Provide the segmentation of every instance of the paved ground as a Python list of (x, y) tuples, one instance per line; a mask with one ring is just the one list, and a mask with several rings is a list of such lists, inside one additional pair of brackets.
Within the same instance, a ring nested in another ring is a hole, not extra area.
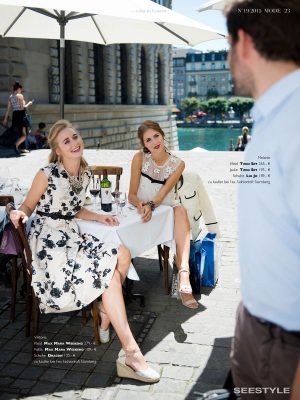
[[(142, 281), (135, 285), (135, 290), (142, 292), (146, 295), (146, 307), (141, 309), (138, 303), (132, 302), (127, 306), (131, 325), (148, 361), (161, 371), (163, 377), (159, 383), (152, 385), (146, 385), (124, 380), (120, 381), (115, 379), (115, 361), (119, 348), (118, 340), (114, 339), (110, 345), (102, 345), (95, 350), (87, 350), (75, 355), (75, 359), (89, 360), (72, 364), (40, 365), (30, 363), (30, 339), (24, 339), (24, 306), (20, 300), (18, 304), (18, 315), (15, 323), (8, 322), (7, 290), (1, 289), (0, 300), (2, 304), (0, 340), (1, 377), (0, 382), (3, 393), (0, 399), (14, 399), (21, 396), (38, 399), (70, 398), (77, 399), (128, 399), (132, 400), (165, 399), (196, 399), (198, 393), (217, 387), (222, 387), (228, 371), (230, 344), (235, 322), (235, 312), (239, 299), (239, 281), (237, 247), (236, 206), (236, 184), (225, 183), (229, 178), (229, 162), (241, 160), (242, 154), (233, 152), (177, 152), (186, 161), (186, 169), (199, 172), (212, 198), (221, 227), (223, 250), (220, 266), (218, 284), (214, 290), (205, 289), (200, 301), (201, 306), (196, 312), (185, 308), (176, 300), (164, 294), (163, 275), (159, 270), (156, 249), (152, 249), (137, 259), (136, 266)], [(42, 329), (50, 342), (60, 338), (64, 340), (91, 340), (90, 320), (83, 327), (80, 316), (43, 316)], [(33, 152), (25, 157), (0, 159), (0, 167), (4, 165), (9, 167), (11, 176), (19, 176), (22, 180), (22, 184), (29, 184), (37, 169), (46, 163), (48, 150)], [(120, 165), (125, 167), (121, 185), (125, 191), (128, 187), (130, 161), (134, 152), (128, 151), (86, 150), (86, 158), (90, 164)], [(216, 183), (208, 183), (214, 179)]]

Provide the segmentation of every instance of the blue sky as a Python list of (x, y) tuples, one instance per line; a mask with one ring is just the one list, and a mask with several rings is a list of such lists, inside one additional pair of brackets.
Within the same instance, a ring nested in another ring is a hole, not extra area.
[[(226, 34), (227, 31), (226, 26), (225, 18), (221, 11), (212, 11), (210, 10), (199, 13), (197, 10), (201, 5), (207, 2), (207, 0), (172, 0), (172, 9), (191, 18), (195, 20), (219, 31)], [(202, 51), (217, 50), (228, 49), (228, 45), (226, 40), (214, 40), (205, 42), (194, 47)]]

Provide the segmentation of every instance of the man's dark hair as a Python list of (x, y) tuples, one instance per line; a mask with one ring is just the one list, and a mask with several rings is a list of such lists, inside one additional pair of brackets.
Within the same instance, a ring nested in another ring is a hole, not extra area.
[(38, 125), (39, 129), (44, 129), (45, 127), (46, 126), (44, 122), (40, 122)]
[(238, 40), (238, 30), (242, 30), (251, 36), (255, 47), (260, 54), (268, 60), (277, 61), (291, 61), (300, 66), (300, 0), (234, 0), (229, 2), (225, 8), (224, 12), (227, 18), (227, 24), (228, 32), (231, 36), (234, 45)]

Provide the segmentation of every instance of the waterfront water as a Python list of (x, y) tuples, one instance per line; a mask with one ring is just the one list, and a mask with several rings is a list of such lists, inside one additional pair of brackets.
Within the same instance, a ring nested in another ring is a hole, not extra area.
[(234, 146), (236, 146), (237, 138), (241, 133), (241, 129), (239, 128), (235, 129), (231, 128), (182, 128), (178, 127), (179, 150), (190, 150), (196, 147), (200, 147), (210, 151), (228, 151), (230, 143), (230, 139), (233, 139)]

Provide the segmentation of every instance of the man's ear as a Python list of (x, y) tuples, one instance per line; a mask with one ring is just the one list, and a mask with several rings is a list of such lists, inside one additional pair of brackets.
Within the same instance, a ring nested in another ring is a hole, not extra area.
[(238, 31), (238, 40), (236, 44), (236, 50), (238, 53), (240, 60), (245, 61), (249, 61), (250, 57), (252, 56), (252, 52), (254, 49), (254, 44), (252, 39), (250, 35), (240, 28)]

